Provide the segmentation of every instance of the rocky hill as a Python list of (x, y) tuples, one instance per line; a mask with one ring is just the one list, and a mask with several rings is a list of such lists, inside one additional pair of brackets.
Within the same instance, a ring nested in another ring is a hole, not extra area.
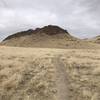
[(89, 43), (86, 42), (76, 38), (70, 35), (68, 31), (59, 27), (60, 26), (47, 25), (49, 26), (46, 26), (42, 28), (38, 28), (34, 30), (32, 29), (26, 30), (28, 31), (19, 32), (15, 34), (9, 36), (5, 39), (3, 40), (1, 44), (3, 45), (10, 46), (25, 47), (34, 47), (49, 48), (94, 48), (92, 47), (96, 48), (100, 48), (100, 46), (97, 46), (97, 44), (91, 43), (93, 44)]
[(57, 26), (47, 25), (49, 26), (46, 26), (42, 28), (38, 28), (34, 30), (30, 29), (26, 31), (20, 32), (17, 33), (7, 37), (7, 38), (1, 43), (5, 45), (16, 46), (31, 47), (41, 47), (39, 46), (46, 47), (58, 47), (66, 45), (66, 41), (73, 40), (75, 40), (75, 38), (71, 36), (70, 35), (67, 31)]

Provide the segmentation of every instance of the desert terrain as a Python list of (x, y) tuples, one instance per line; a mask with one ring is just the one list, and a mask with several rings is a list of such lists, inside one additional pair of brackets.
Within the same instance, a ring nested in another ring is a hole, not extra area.
[(63, 29), (58, 26), (49, 25), (41, 28), (36, 28), (35, 30), (31, 29), (13, 34), (4, 39), (0, 44), (0, 100), (100, 100), (100, 51), (99, 36), (92, 39), (79, 39), (71, 35), (67, 30)]
[(0, 100), (100, 100), (100, 50), (98, 49), (65, 49), (35, 48), (28, 48), (18, 47), (0, 46)]

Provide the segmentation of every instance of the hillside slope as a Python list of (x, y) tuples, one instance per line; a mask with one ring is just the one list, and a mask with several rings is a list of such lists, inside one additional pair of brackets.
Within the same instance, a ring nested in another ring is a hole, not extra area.
[(2, 44), (7, 45), (14, 46), (29, 47), (41, 47), (39, 46), (44, 47), (58, 47), (62, 46), (62, 47), (64, 46), (66, 41), (69, 40), (75, 40), (75, 38), (69, 35), (69, 33), (65, 30), (57, 26), (53, 26), (49, 25), (50, 26), (46, 26), (42, 28), (38, 28), (34, 30), (31, 29), (26, 31), (20, 32), (7, 37), (2, 43)]
[(100, 36), (97, 36), (91, 39), (88, 39), (88, 41), (91, 41), (89, 42), (100, 44)]
[(30, 30), (17, 33), (7, 37), (7, 38), (3, 40), (1, 44), (3, 45), (10, 46), (25, 47), (33, 47), (48, 48), (75, 48), (73, 49), (78, 48), (78, 49), (81, 48), (100, 48), (100, 45), (94, 43), (90, 43), (85, 41), (83, 41), (72, 36), (68, 33), (69, 32), (57, 26), (47, 25), (49, 26), (46, 26), (42, 28), (38, 28), (34, 30), (30, 29)]
[(100, 100), (100, 50), (89, 50), (85, 49), (85, 50), (80, 49), (74, 50), (76, 49), (66, 49), (68, 50), (62, 49), (52, 49), (44, 48), (46, 49), (38, 48), (25, 48), (11, 47), (7, 47), (1, 46), (0, 49), (0, 100)]

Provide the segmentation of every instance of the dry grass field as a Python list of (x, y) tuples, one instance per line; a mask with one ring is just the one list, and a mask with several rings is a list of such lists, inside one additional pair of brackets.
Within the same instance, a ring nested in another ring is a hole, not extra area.
[(11, 47), (1, 46), (0, 49), (0, 100), (100, 100), (100, 50), (98, 49), (91, 49), (93, 50), (87, 49), (83, 49), (85, 50), (79, 49), (52, 49), (44, 48), (46, 49), (38, 48), (25, 48)]

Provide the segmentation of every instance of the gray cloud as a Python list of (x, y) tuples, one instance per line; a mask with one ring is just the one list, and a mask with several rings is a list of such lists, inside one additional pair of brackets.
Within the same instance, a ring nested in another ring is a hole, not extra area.
[(100, 35), (100, 0), (0, 0), (0, 37), (1, 39), (13, 33), (31, 28), (41, 27), (45, 25), (51, 24), (58, 25), (69, 30), (70, 33), (78, 37), (83, 38), (88, 37), (92, 37), (98, 35)]

